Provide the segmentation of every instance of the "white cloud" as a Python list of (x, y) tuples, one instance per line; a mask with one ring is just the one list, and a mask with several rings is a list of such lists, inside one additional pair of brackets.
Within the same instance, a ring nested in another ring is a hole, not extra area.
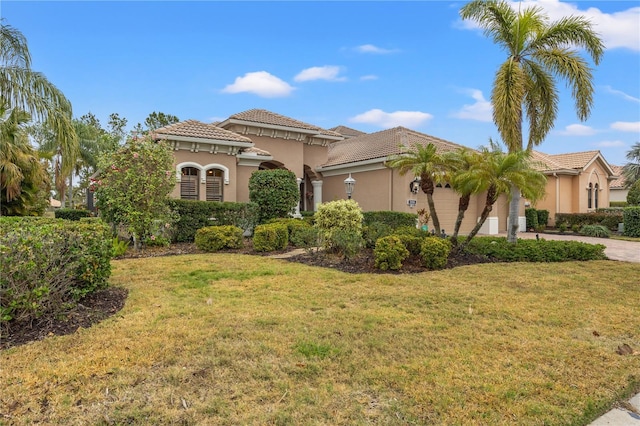
[(301, 72), (294, 77), (294, 81), (300, 82), (317, 80), (336, 81), (346, 81), (346, 77), (338, 76), (341, 70), (340, 66), (330, 66), (326, 66), (318, 67), (313, 67), (302, 70)]
[(360, 79), (362, 81), (366, 81), (377, 80), (378, 78), (378, 76), (374, 75), (363, 75), (365, 76), (361, 76)]
[(349, 121), (356, 123), (361, 123), (372, 124), (382, 128), (391, 128), (399, 126), (404, 126), (409, 128), (413, 128), (421, 125), (433, 117), (431, 114), (418, 111), (397, 111), (388, 113), (378, 109), (372, 109), (349, 119)]
[(387, 49), (383, 48), (370, 44), (364, 44), (366, 45), (361, 45), (356, 47), (355, 50), (361, 53), (382, 54), (389, 54), (398, 52), (398, 50), (396, 49)]
[(242, 77), (236, 77), (234, 83), (227, 86), (221, 91), (225, 93), (252, 93), (265, 98), (284, 97), (289, 96), (295, 88), (279, 78), (265, 71), (247, 73)]
[(452, 114), (454, 117), (462, 119), (468, 119), (485, 122), (493, 122), (492, 113), (492, 107), (491, 102), (486, 100), (483, 95), (482, 91), (475, 89), (463, 89), (463, 92), (471, 96), (476, 102), (473, 104), (465, 104), (462, 109)]
[[(557, 0), (526, 0), (521, 3), (516, 1), (511, 2), (513, 9), (517, 11), (519, 7), (525, 7), (534, 5), (542, 8), (553, 22), (567, 16), (583, 16), (591, 21), (596, 32), (600, 34), (607, 49), (618, 48), (625, 48), (640, 52), (640, 33), (638, 29), (638, 23), (640, 19), (640, 7), (631, 7), (620, 12), (606, 13), (595, 7), (591, 7), (584, 10), (579, 9), (575, 3), (565, 2)], [(468, 29), (479, 28), (473, 21), (464, 21), (456, 23), (457, 27)], [(622, 1), (617, 4), (624, 4)]]
[(610, 86), (603, 86), (604, 90), (609, 93), (619, 96), (629, 101), (640, 103), (640, 98), (637, 98), (627, 94), (624, 92), (615, 89)]
[(589, 136), (595, 134), (596, 130), (589, 126), (584, 125), (580, 124), (573, 124), (566, 126), (564, 130), (559, 132), (560, 134), (570, 136)]
[(613, 140), (615, 141), (602, 141), (592, 144), (594, 146), (602, 148), (608, 148), (623, 147), (627, 144), (623, 142), (618, 140)]
[(640, 133), (640, 121), (636, 122), (623, 122), (617, 121), (619, 122), (615, 122), (610, 125), (611, 129), (612, 129), (624, 132), (633, 132)]

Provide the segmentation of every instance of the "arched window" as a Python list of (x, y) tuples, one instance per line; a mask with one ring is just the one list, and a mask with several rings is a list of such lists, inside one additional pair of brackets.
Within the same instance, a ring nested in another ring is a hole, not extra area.
[(594, 203), (595, 209), (598, 209), (598, 200), (599, 184), (596, 183), (594, 189)]
[(224, 171), (217, 169), (210, 169), (206, 171), (206, 201), (223, 201), (223, 187)]
[(591, 209), (592, 207), (592, 197), (593, 187), (591, 183), (590, 182), (587, 191), (588, 189), (588, 209)]
[(180, 195), (181, 199), (199, 200), (199, 169), (192, 167), (183, 167), (181, 170)]

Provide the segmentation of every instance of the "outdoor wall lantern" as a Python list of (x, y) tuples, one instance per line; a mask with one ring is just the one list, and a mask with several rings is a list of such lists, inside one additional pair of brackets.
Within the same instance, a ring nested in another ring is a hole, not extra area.
[(416, 194), (419, 192), (420, 187), (420, 183), (421, 179), (418, 177), (416, 177), (409, 185), (411, 193)]
[(351, 199), (354, 188), (356, 181), (353, 177), (352, 179), (351, 172), (348, 177), (344, 180), (345, 188), (347, 195), (348, 199)]

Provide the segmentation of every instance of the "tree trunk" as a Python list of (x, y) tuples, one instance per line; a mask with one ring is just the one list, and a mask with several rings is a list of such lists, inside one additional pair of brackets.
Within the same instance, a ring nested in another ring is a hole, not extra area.
[(73, 173), (72, 173), (69, 178), (68, 198), (69, 202), (69, 208), (73, 208), (74, 207), (73, 200)]
[(498, 195), (495, 187), (490, 187), (487, 193), (485, 206), (481, 214), (480, 219), (473, 229), (467, 237), (465, 241), (458, 246), (458, 251), (462, 251), (466, 247), (479, 231), (485, 222), (489, 215), (492, 210), (493, 204), (497, 201)]
[(519, 212), (520, 198), (521, 194), (519, 189), (512, 185), (511, 192), (511, 198), (509, 206), (509, 219), (510, 225), (508, 229), (508, 234), (507, 238), (508, 242), (515, 243), (517, 242), (517, 233), (519, 226)]
[(468, 194), (461, 197), (460, 196), (459, 203), (458, 213), (455, 224), (454, 231), (451, 237), (451, 241), (453, 246), (457, 246), (457, 238), (461, 224), (464, 218), (465, 213), (469, 206), (471, 196), (472, 195)]
[(421, 178), (421, 188), (427, 197), (427, 201), (431, 218), (433, 224), (434, 230), (437, 235), (441, 235), (441, 230), (439, 220), (436, 211), (435, 204), (433, 199), (434, 187), (434, 183), (430, 176), (424, 174)]

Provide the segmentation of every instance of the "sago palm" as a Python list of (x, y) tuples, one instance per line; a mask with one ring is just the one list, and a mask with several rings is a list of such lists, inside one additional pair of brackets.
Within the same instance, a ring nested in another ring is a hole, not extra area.
[[(517, 13), (506, 0), (473, 0), (460, 10), (461, 18), (475, 21), (493, 41), (507, 53), (507, 58), (499, 67), (494, 80), (491, 96), (494, 121), (503, 140), (511, 153), (525, 149), (523, 138), (523, 127), (525, 120), (528, 127), (527, 151), (542, 142), (553, 127), (558, 113), (559, 96), (556, 79), (565, 80), (573, 97), (578, 118), (583, 121), (587, 119), (591, 111), (594, 91), (592, 69), (578, 50), (583, 49), (597, 66), (604, 52), (604, 44), (588, 20), (582, 17), (569, 16), (551, 23), (540, 7), (527, 7)], [(509, 240), (516, 242), (520, 194), (513, 188), (509, 215), (512, 224), (509, 230)]]
[(444, 168), (442, 156), (438, 154), (435, 145), (430, 143), (426, 145), (418, 144), (413, 148), (401, 154), (393, 156), (386, 163), (387, 166), (398, 170), (401, 175), (411, 172), (415, 176), (420, 178), (420, 183), (422, 191), (426, 194), (429, 211), (435, 232), (439, 235), (441, 231), (439, 220), (437, 214), (433, 196), (435, 185), (444, 180)]

